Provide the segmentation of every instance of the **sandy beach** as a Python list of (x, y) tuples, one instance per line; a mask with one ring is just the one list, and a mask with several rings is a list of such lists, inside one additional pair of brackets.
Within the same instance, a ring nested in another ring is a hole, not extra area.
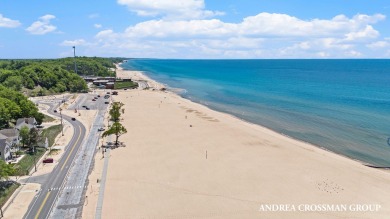
[[(129, 132), (119, 138), (126, 146), (111, 150), (108, 165), (102, 212), (102, 218), (389, 218), (390, 211), (390, 172), (367, 167), (358, 162), (324, 150), (312, 145), (286, 137), (263, 127), (245, 122), (230, 115), (214, 111), (204, 106), (192, 102), (172, 93), (159, 91), (161, 85), (143, 76), (141, 72), (133, 72), (117, 69), (118, 77), (129, 77), (139, 80), (147, 80), (150, 87), (157, 89), (119, 91), (119, 95), (113, 98), (124, 103), (123, 123)], [(101, 153), (97, 153), (88, 191), (89, 199), (83, 210), (83, 218), (95, 218), (96, 209), (100, 185), (96, 180), (102, 177), (103, 161)], [(333, 211), (321, 211), (320, 206), (345, 206), (347, 210)], [(278, 209), (272, 211), (266, 208), (271, 205)]]

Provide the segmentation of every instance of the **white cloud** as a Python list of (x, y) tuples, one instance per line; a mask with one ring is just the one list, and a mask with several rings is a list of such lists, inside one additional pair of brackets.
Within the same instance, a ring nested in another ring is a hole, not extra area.
[(377, 41), (380, 36), (379, 31), (374, 28), (374, 24), (384, 19), (384, 15), (377, 14), (373, 15), (357, 15), (349, 18), (344, 15), (338, 15), (330, 19), (320, 19), (304, 20), (285, 14), (260, 13), (260, 14), (244, 18), (241, 22), (235, 23), (224, 22), (218, 19), (171, 20), (163, 18), (146, 21), (128, 27), (122, 32), (116, 32), (110, 29), (101, 31), (95, 35), (96, 44), (106, 53), (112, 51), (113, 55), (118, 55), (138, 57), (189, 58), (221, 58), (225, 57), (236, 58), (250, 57), (254, 58), (325, 57), (359, 57), (365, 55), (359, 50), (366, 48), (368, 44)]
[(98, 29), (102, 28), (102, 25), (100, 24), (94, 24), (94, 27)]
[(205, 10), (205, 5), (204, 0), (179, 0), (181, 1), (173, 0), (117, 0), (118, 4), (124, 5), (128, 7), (130, 11), (134, 12), (140, 16), (163, 16), (166, 18), (175, 19), (182, 18), (190, 19), (210, 17), (222, 15), (225, 14), (222, 12)]
[(14, 28), (19, 26), (22, 24), (17, 20), (13, 20), (9, 18), (3, 17), (2, 13), (1, 15), (0, 13), (0, 27), (10, 28)]
[(379, 32), (374, 29), (371, 25), (367, 25), (365, 28), (365, 29), (354, 32), (347, 33), (346, 36), (345, 40), (348, 41), (352, 41), (361, 40), (363, 41), (369, 39), (374, 39), (378, 37), (379, 36)]
[(390, 46), (390, 43), (386, 41), (378, 41), (371, 43), (367, 45), (368, 48), (373, 49), (380, 49), (385, 48)]
[(87, 42), (83, 39), (79, 39), (75, 40), (66, 40), (64, 41), (59, 45), (64, 46), (74, 46), (85, 45), (86, 43)]
[(39, 18), (38, 21), (34, 22), (25, 30), (32, 34), (37, 35), (43, 35), (54, 31), (58, 28), (50, 23), (50, 20), (54, 19), (56, 17), (53, 15), (48, 14)]

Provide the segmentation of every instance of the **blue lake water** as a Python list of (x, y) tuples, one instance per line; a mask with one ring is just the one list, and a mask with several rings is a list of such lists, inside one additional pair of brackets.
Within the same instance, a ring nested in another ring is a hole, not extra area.
[(130, 59), (121, 66), (126, 69), (143, 71), (150, 77), (173, 88), (186, 89), (180, 95), (191, 100), (208, 106), (213, 109), (231, 114), (247, 121), (264, 126), (283, 134), (314, 144), (332, 151), (366, 163), (382, 166), (390, 166), (390, 147), (387, 142), (390, 135), (390, 60), (170, 60), (148, 59)]

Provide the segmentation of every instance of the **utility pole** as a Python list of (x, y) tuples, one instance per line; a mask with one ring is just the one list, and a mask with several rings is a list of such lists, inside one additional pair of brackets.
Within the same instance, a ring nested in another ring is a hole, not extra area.
[(63, 120), (61, 110), (62, 112), (62, 108), (59, 108), (61, 120), (62, 136), (64, 136), (63, 129)]
[(74, 67), (76, 75), (77, 73), (77, 67), (76, 60), (76, 56), (75, 49), (76, 51), (75, 46), (73, 46), (74, 54)]

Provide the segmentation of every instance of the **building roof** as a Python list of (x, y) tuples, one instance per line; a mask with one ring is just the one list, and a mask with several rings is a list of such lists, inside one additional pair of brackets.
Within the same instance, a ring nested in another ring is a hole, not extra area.
[(36, 121), (35, 118), (31, 117), (32, 118), (19, 118), (16, 123), (15, 128), (16, 128), (20, 129), (22, 126), (26, 126), (30, 129), (36, 125)]
[(19, 131), (16, 129), (2, 129), (1, 131), (0, 129), (0, 134), (1, 134), (7, 137), (15, 137), (19, 136)]
[(8, 137), (0, 133), (0, 140), (6, 140)]

